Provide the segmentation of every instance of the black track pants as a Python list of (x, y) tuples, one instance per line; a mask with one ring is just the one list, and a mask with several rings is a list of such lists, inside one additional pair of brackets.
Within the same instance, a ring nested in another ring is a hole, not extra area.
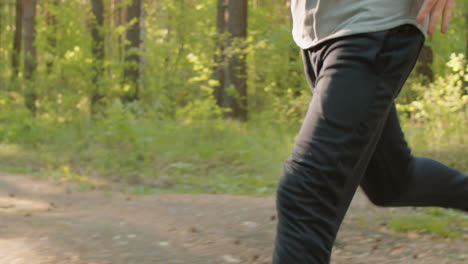
[(414, 66), (424, 41), (423, 35), (413, 25), (404, 25), (390, 30), (355, 35), (331, 40), (303, 52), (306, 75), (314, 94), (304, 121), (290, 155), (285, 161), (277, 189), (278, 224), (273, 259), (273, 264), (324, 264), (330, 261), (331, 250), (341, 223), (359, 184), (373, 203), (382, 206), (437, 206), (455, 208), (468, 211), (468, 177), (462, 173), (433, 160), (412, 155), (403, 135), (394, 105), (394, 100)]

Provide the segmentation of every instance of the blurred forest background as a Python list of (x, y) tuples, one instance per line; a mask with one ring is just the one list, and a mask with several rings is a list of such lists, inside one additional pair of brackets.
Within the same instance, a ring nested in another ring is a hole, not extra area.
[[(289, 6), (291, 0), (40, 0), (0, 0), (0, 170), (41, 175), (48, 178), (77, 182), (84, 188), (94, 188), (97, 178), (128, 184), (130, 191), (138, 193), (170, 192), (272, 194), (284, 160), (288, 156), (312, 95), (305, 82), (299, 50), (292, 40)], [(416, 154), (430, 156), (463, 170), (468, 170), (467, 112), (468, 98), (468, 0), (458, 0), (449, 32), (445, 35), (438, 33), (428, 39), (415, 69), (398, 99), (398, 107), (408, 140)]]

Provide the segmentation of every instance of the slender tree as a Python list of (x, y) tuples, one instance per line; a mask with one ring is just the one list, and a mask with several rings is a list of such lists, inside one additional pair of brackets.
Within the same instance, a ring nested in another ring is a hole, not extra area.
[(19, 72), (19, 62), (21, 51), (22, 41), (23, 19), (23, 1), (21, 0), (16, 0), (15, 7), (16, 5), (15, 12), (15, 27), (13, 47), (12, 58), (12, 72), (13, 70), (12, 78), (14, 79), (18, 76)]
[[(53, 55), (57, 47), (57, 20), (56, 13), (55, 13), (59, 6), (60, 2), (60, 0), (50, 0), (48, 4), (48, 8), (46, 8), (46, 15), (45, 13), (47, 26), (50, 30), (48, 33), (47, 39), (48, 43), (48, 52)], [(50, 74), (52, 70), (53, 64), (53, 58), (49, 58), (46, 63), (47, 68), (47, 72)], [(50, 10), (50, 7), (52, 7), (53, 11)]]
[(122, 99), (126, 102), (138, 100), (140, 91), (139, 83), (140, 79), (140, 65), (141, 57), (140, 59), (141, 37), (141, 30), (142, 0), (132, 0), (130, 4), (127, 7), (127, 19), (131, 25), (126, 34), (125, 57), (125, 61), (127, 66), (124, 72), (124, 81), (125, 85), (129, 85), (132, 89), (124, 95)]
[(247, 0), (228, 0), (228, 14), (227, 27), (229, 35), (228, 40), (229, 53), (225, 81), (226, 84), (225, 103), (233, 110), (229, 115), (240, 120), (245, 121), (247, 120), (247, 81), (246, 63), (245, 42), (247, 34)]
[[(126, 2), (123, 0), (113, 0), (113, 15), (112, 13), (113, 21), (113, 25), (116, 29), (118, 27), (126, 24), (126, 9), (124, 3)], [(121, 62), (123, 58), (123, 53), (124, 53), (122, 48), (124, 41), (125, 37), (120, 35), (117, 38), (117, 44), (116, 46), (118, 50), (117, 53), (117, 61)]]
[(2, 0), (0, 0), (0, 45), (2, 42), (3, 37), (2, 39), (3, 26), (3, 19), (4, 21), (3, 17), (4, 3), (4, 1)]
[[(468, 66), (468, 2), (465, 2), (464, 4), (465, 10), (464, 14), (465, 20), (465, 32), (466, 36), (465, 47), (465, 71), (467, 70)], [(465, 77), (464, 83), (464, 87), (468, 87), (468, 79), (466, 78)], [(466, 71), (464, 75), (468, 74)]]
[(434, 78), (434, 74), (432, 70), (433, 56), (432, 48), (428, 45), (424, 45), (421, 50), (418, 60), (418, 64), (415, 70), (415, 73), (420, 76), (424, 76), (423, 83), (423, 84), (427, 84), (429, 82), (433, 82)]
[[(4, 0), (0, 0), (0, 46), (3, 46), (3, 41), (4, 23), (4, 10), (8, 9), (7, 8), (7, 4), (3, 2), (5, 1)], [(6, 66), (5, 63), (4, 53), (0, 54), (0, 69), (1, 67), (2, 66)], [(1, 83), (0, 85), (0, 89), (1, 89), (3, 85)]]
[[(300, 53), (296, 45), (292, 41), (288, 47), (286, 51), (288, 56), (288, 78), (284, 78), (281, 75), (277, 81), (282, 87), (292, 87), (294, 96), (297, 97), (301, 96), (302, 92), (301, 85), (297, 78), (293, 78), (296, 76), (300, 76), (302, 73), (294, 66), (297, 65), (297, 60), (300, 59)], [(283, 19), (279, 22), (282, 24), (287, 24), (292, 25), (292, 15), (290, 10), (291, 6), (291, 0), (284, 0), (283, 5), (280, 5), (280, 9), (279, 12), (283, 14)]]
[[(7, 11), (9, 11), (9, 1), (4, 0), (0, 0), (0, 47), (8, 46), (4, 42), (4, 33), (6, 30), (8, 22), (5, 20), (9, 17)], [(8, 60), (10, 60), (6, 57), (8, 56), (9, 49), (0, 49), (0, 72), (6, 70), (9, 66)], [(0, 75), (0, 91), (6, 88), (7, 82), (3, 79), (1, 73)]]
[(227, 0), (218, 0), (217, 3), (217, 25), (216, 23), (217, 32), (215, 40), (217, 48), (216, 50), (214, 59), (215, 63), (214, 74), (214, 79), (218, 80), (218, 85), (214, 89), (214, 96), (218, 105), (223, 106), (224, 93), (225, 89), (226, 61), (225, 51), (226, 35), (227, 5)]
[(103, 0), (91, 0), (92, 8), (92, 12), (94, 16), (94, 20), (92, 24), (91, 32), (93, 41), (92, 50), (93, 57), (95, 58), (94, 71), (93, 75), (92, 80), (95, 85), (91, 93), (90, 98), (90, 111), (92, 116), (98, 113), (100, 104), (102, 106), (102, 100), (104, 96), (101, 90), (100, 78), (103, 74), (104, 70), (103, 63), (105, 57), (104, 36), (102, 32), (103, 27), (104, 23), (104, 7)]
[(24, 76), (26, 81), (25, 90), (24, 88), (25, 96), (25, 105), (31, 112), (35, 117), (36, 113), (36, 105), (37, 95), (36, 91), (32, 82), (37, 66), (37, 60), (35, 42), (36, 34), (35, 23), (37, 0), (23, 0), (24, 14), (23, 13), (24, 33)]

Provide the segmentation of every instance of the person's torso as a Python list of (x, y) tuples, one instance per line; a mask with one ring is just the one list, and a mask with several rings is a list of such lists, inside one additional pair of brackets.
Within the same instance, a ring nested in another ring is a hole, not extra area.
[(304, 49), (314, 46), (328, 39), (360, 33), (377, 31), (389, 29), (404, 24), (415, 24), (426, 36), (427, 26), (427, 20), (422, 24), (417, 24), (415, 19), (424, 0), (360, 0), (356, 1), (350, 0), (291, 0), (291, 9), (293, 20), (293, 37), (298, 46)]

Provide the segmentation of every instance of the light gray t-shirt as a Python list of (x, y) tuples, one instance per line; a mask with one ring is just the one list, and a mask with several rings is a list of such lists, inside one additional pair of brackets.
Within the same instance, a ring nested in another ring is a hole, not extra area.
[(359, 33), (379, 31), (389, 29), (404, 24), (412, 24), (417, 26), (426, 37), (428, 18), (421, 24), (416, 23), (416, 17), (424, 0), (292, 0), (291, 5), (291, 9), (293, 20), (293, 37), (298, 46), (304, 49), (311, 47), (329, 39)]

